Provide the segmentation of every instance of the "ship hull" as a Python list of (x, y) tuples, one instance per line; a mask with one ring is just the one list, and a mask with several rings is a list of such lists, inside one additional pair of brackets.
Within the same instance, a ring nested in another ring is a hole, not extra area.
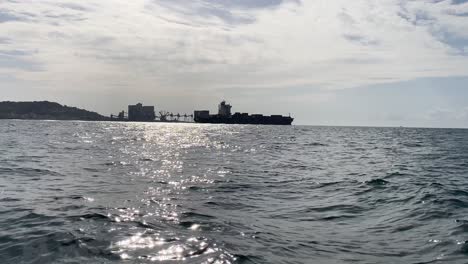
[(291, 125), (294, 119), (290, 117), (269, 117), (265, 116), (261, 117), (254, 117), (250, 116), (237, 118), (233, 117), (211, 116), (207, 118), (196, 118), (193, 120), (197, 123), (225, 124), (243, 124), (266, 125)]

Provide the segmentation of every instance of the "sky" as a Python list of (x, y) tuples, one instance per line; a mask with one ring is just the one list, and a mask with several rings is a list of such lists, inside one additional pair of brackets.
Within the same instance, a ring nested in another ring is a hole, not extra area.
[(292, 114), (296, 124), (327, 125), (452, 127), (468, 127), (468, 0), (186, 0), (84, 0), (76, 1), (54, 0), (0, 0), (0, 101), (17, 101), (47, 100), (88, 109), (106, 115), (125, 109), (127, 105), (140, 102), (173, 112), (189, 113), (196, 109), (216, 110), (218, 102), (224, 99), (233, 104), (233, 111), (269, 114)]

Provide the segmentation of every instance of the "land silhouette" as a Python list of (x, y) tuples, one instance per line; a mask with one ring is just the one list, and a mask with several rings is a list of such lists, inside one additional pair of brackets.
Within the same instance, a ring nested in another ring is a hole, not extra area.
[(110, 120), (110, 118), (101, 115), (97, 113), (74, 107), (71, 107), (54, 102), (44, 101), (22, 102), (16, 102), (7, 101), (3, 102), (0, 102), (0, 119), (22, 119), (45, 120), (72, 120), (95, 121), (103, 121)]

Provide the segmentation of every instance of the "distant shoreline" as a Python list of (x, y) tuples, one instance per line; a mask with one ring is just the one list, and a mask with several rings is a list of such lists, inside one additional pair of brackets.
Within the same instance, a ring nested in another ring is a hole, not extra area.
[(189, 121), (171, 120), (163, 121), (159, 120), (147, 121), (136, 121), (122, 120), (104, 116), (98, 113), (75, 107), (71, 107), (54, 102), (43, 101), (19, 102), (5, 101), (0, 103), (0, 120), (32, 120), (55, 121), (93, 121), (116, 122), (162, 123), (194, 123)]
[[(156, 120), (151, 122), (145, 121), (135, 121), (103, 120), (78, 120), (70, 119), (66, 120), (48, 119), (18, 119), (4, 118), (0, 118), (0, 121), (6, 120), (17, 121), (47, 121), (54, 122), (58, 121), (77, 122), (102, 122), (125, 123), (160, 123), (191, 124), (195, 124), (208, 125), (210, 124), (197, 123), (193, 122), (181, 121), (162, 121)], [(292, 127), (314, 127), (321, 128), (319, 127), (334, 128), (332, 127), (339, 128), (377, 128), (400, 129), (436, 129), (459, 130), (468, 130), (468, 128), (458, 127), (416, 127), (406, 126), (402, 127), (394, 126), (362, 126), (358, 125), (354, 126), (346, 125), (311, 125), (297, 124)], [(223, 125), (221, 124), (214, 124), (217, 125)]]
[(20, 102), (5, 101), (0, 103), (0, 119), (9, 119), (32, 120), (62, 120), (97, 121), (110, 121), (110, 118), (101, 115), (97, 113), (75, 107), (71, 107), (54, 102), (44, 101)]
[[(131, 122), (140, 123), (186, 123), (190, 124), (195, 122), (181, 121), (162, 121), (158, 120), (150, 121), (132, 121), (112, 119), (94, 112), (83, 109), (68, 106), (53, 102), (45, 101), (15, 102), (10, 101), (0, 102), (0, 120), (26, 120), (49, 121), (79, 121), (102, 122), (123, 122), (127, 123)], [(300, 125), (296, 124), (295, 126), (331, 127), (369, 128), (385, 128), (408, 129), (468, 129), (465, 127), (433, 127), (393, 126), (378, 126), (356, 125)]]
[(43, 119), (33, 118), (35, 119), (27, 118), (0, 118), (0, 121), (4, 120), (19, 121), (47, 121), (54, 122), (59, 121), (80, 122), (103, 122), (124, 123), (173, 123), (192, 124), (196, 124), (195, 122), (183, 121), (162, 121), (158, 120), (152, 121), (138, 121), (118, 120), (114, 119), (102, 120), (90, 120), (70, 119)]

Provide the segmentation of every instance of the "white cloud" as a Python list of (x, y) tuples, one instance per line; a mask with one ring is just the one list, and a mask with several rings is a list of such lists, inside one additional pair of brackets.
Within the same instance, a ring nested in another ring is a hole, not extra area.
[(136, 89), (149, 91), (153, 90), (159, 94), (190, 93), (228, 87), (286, 88), (299, 85), (332, 89), (344, 88), (425, 77), (468, 75), (468, 58), (464, 52), (463, 38), (468, 38), (468, 4), (452, 5), (452, 1), (358, 0), (326, 0), (287, 1), (279, 5), (251, 8), (247, 5), (225, 5), (226, 1), (107, 0), (83, 0), (76, 4), (61, 0), (1, 1), (0, 11), (16, 18), (0, 24), (0, 37), (9, 41), (0, 41), (0, 51), (20, 50), (28, 53), (21, 57), (22, 62), (27, 61), (41, 69), (32, 71), (24, 68), (0, 67), (0, 72), (45, 89), (93, 90), (97, 89), (108, 90)]

